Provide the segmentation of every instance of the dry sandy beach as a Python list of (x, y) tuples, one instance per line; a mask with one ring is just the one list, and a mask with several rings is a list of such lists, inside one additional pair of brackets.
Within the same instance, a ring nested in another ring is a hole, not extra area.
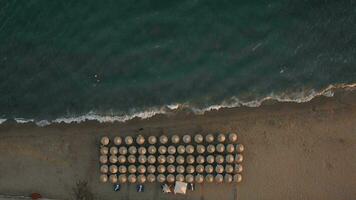
[[(182, 112), (167, 116), (160, 115), (146, 120), (135, 119), (125, 123), (105, 123), (89, 122), (77, 124), (58, 124), (45, 127), (38, 127), (33, 124), (22, 124), (6, 123), (0, 126), (0, 194), (17, 195), (27, 195), (33, 192), (39, 192), (45, 197), (57, 199), (74, 199), (73, 189), (78, 181), (88, 181), (88, 189), (93, 195), (95, 199), (130, 199), (134, 200), (151, 199), (187, 199), (218, 200), (250, 199), (356, 199), (356, 92), (346, 91), (338, 91), (334, 97), (318, 97), (307, 103), (281, 103), (269, 102), (258, 108), (233, 108), (210, 112), (203, 115), (195, 115)], [(158, 135), (162, 133), (169, 135), (175, 134), (200, 133), (204, 134), (218, 132), (236, 131), (239, 135), (239, 140), (245, 145), (243, 181), (240, 185), (212, 184), (197, 185), (196, 190), (184, 196), (177, 196), (162, 194), (158, 184), (146, 184), (146, 191), (142, 193), (136, 193), (134, 185), (124, 185), (120, 193), (113, 192), (110, 184), (103, 184), (99, 183), (98, 145), (100, 136), (107, 135)]]

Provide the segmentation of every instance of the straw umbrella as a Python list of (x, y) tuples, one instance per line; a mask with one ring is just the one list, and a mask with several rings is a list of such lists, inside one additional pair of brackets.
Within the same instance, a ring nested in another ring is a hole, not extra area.
[(114, 139), (114, 144), (118, 146), (122, 144), (122, 138), (118, 136), (117, 135)]
[(225, 166), (225, 172), (230, 174), (234, 172), (234, 167), (232, 165), (228, 164)]
[(234, 168), (234, 172), (236, 173), (240, 173), (244, 170), (243, 169), (242, 165), (239, 164), (235, 164)]
[(141, 174), (137, 176), (137, 181), (142, 184), (146, 182), (146, 176), (142, 174)]
[(100, 172), (104, 174), (108, 173), (109, 169), (108, 165), (102, 165), (100, 168)]
[(158, 174), (157, 176), (157, 180), (160, 184), (161, 183), (165, 182), (166, 178), (164, 174)]
[(118, 179), (116, 174), (111, 174), (109, 177), (109, 181), (114, 184), (115, 183), (117, 183)]
[(109, 169), (110, 173), (114, 174), (118, 172), (118, 167), (115, 165), (110, 165)]
[(108, 157), (106, 155), (102, 155), (99, 157), (100, 163), (105, 164), (108, 162)]
[(156, 161), (156, 157), (152, 155), (149, 155), (147, 159), (148, 163), (150, 164), (154, 164)]
[(228, 136), (229, 141), (233, 143), (237, 141), (238, 139), (238, 137), (236, 133), (230, 133)]
[(127, 158), (128, 162), (132, 164), (134, 164), (136, 161), (136, 157), (133, 155), (129, 155)]
[(209, 135), (206, 135), (205, 139), (207, 143), (210, 143), (214, 142), (214, 136), (211, 134), (207, 134)]
[(101, 174), (100, 177), (100, 182), (105, 183), (108, 181), (108, 176), (105, 174)]
[(185, 178), (183, 174), (177, 174), (175, 178), (177, 180), (175, 181), (179, 181), (183, 182)]
[(242, 144), (237, 144), (236, 146), (236, 150), (239, 154), (240, 153), (244, 151), (244, 145)]
[(230, 164), (234, 162), (234, 156), (231, 154), (227, 154), (225, 158), (226, 162), (226, 163), (230, 163)]
[(243, 157), (242, 154), (236, 154), (235, 159), (236, 164), (237, 163), (241, 163), (243, 161)]
[(140, 155), (138, 158), (138, 162), (142, 164), (145, 164), (147, 162), (147, 158), (146, 155)]
[(157, 172), (160, 173), (165, 173), (166, 171), (166, 167), (163, 165), (158, 165), (157, 168)]
[(206, 162), (210, 164), (214, 163), (215, 158), (214, 157), (213, 155), (208, 155), (206, 159)]
[(173, 164), (175, 161), (175, 157), (172, 155), (168, 155), (166, 159), (166, 162), (170, 164)]
[(160, 143), (162, 144), (166, 144), (168, 141), (168, 137), (165, 135), (161, 135), (159, 138)]
[(179, 154), (184, 154), (185, 152), (185, 147), (183, 145), (179, 145), (177, 148), (178, 155)]
[(217, 155), (215, 158), (215, 162), (219, 164), (222, 164), (224, 161), (224, 157), (221, 155)]
[(158, 152), (161, 154), (166, 154), (167, 152), (167, 147), (165, 146), (161, 146), (158, 148)]
[(148, 141), (148, 143), (152, 145), (157, 143), (157, 137), (155, 136), (149, 136)]
[(194, 146), (192, 145), (187, 145), (185, 150), (186, 150), (187, 153), (190, 154), (194, 153)]
[(162, 155), (158, 156), (158, 160), (157, 158), (158, 162), (158, 163), (163, 164), (166, 162), (166, 156), (165, 155)]
[(200, 154), (203, 154), (204, 153), (206, 149), (205, 150), (205, 146), (201, 145), (197, 145), (196, 149), (198, 150), (196, 151)]
[(172, 143), (174, 144), (178, 144), (180, 140), (180, 137), (177, 135), (173, 135), (171, 138)]
[(204, 139), (204, 137), (200, 134), (198, 134), (194, 136), (194, 141), (199, 144), (200, 143), (202, 143)]
[(105, 146), (102, 146), (100, 149), (100, 154), (103, 155), (107, 155), (109, 152), (109, 148)]
[(195, 182), (198, 183), (202, 183), (204, 181), (204, 177), (200, 174), (197, 174), (195, 177)]
[(196, 172), (199, 173), (204, 173), (204, 166), (202, 165), (197, 165), (195, 169)]
[(127, 173), (127, 167), (124, 165), (120, 165), (118, 168), (118, 170), (120, 174), (124, 174)]
[(176, 169), (174, 165), (168, 165), (167, 168), (167, 172), (170, 173), (175, 173)]
[(183, 164), (185, 161), (184, 157), (180, 155), (176, 157), (176, 162), (179, 164)]
[(147, 181), (151, 183), (155, 181), (156, 179), (155, 175), (153, 174), (148, 174), (147, 177)]
[(225, 146), (221, 143), (220, 143), (216, 145), (216, 151), (220, 153), (223, 153), (225, 150)]
[(128, 151), (127, 148), (128, 147), (123, 146), (119, 148), (119, 153), (122, 155), (126, 155)]
[(178, 165), (176, 168), (177, 173), (183, 174), (185, 171), (185, 167), (182, 165)]
[(153, 165), (148, 165), (147, 170), (148, 173), (152, 173), (152, 174), (156, 172), (156, 167)]
[(224, 167), (222, 165), (218, 164), (217, 166), (216, 164), (215, 171), (217, 173), (222, 174), (224, 171)]
[(221, 174), (217, 174), (215, 177), (215, 181), (218, 183), (222, 183), (224, 178), (223, 179), (223, 175)]
[(148, 147), (148, 153), (151, 154), (155, 154), (157, 152), (157, 148), (154, 146), (152, 145)]
[(187, 174), (185, 177), (185, 181), (188, 183), (192, 183), (194, 180), (194, 176), (190, 174)]
[(229, 183), (230, 183), (234, 180), (233, 179), (232, 175), (228, 174), (225, 174), (224, 178), (224, 182)]
[(225, 142), (226, 138), (226, 136), (224, 134), (220, 134), (217, 136), (217, 140), (220, 144), (221, 143)]
[(135, 165), (129, 165), (128, 168), (128, 172), (131, 174), (135, 174), (137, 171), (137, 169)]
[(126, 157), (124, 155), (120, 155), (119, 157), (118, 155), (118, 163), (122, 164), (126, 162)]
[(145, 140), (144, 136), (140, 135), (138, 135), (136, 139), (136, 143), (140, 145), (144, 144)]
[(141, 174), (147, 173), (146, 172), (146, 167), (143, 165), (139, 165), (137, 168), (137, 172)]
[(110, 154), (115, 155), (118, 153), (118, 148), (115, 146), (114, 146), (110, 148)]
[(210, 165), (206, 165), (205, 168), (205, 172), (208, 173), (213, 173), (214, 169), (212, 165), (208, 164)]
[(193, 164), (195, 161), (195, 157), (192, 155), (188, 155), (186, 158), (186, 162), (189, 164)]
[(147, 153), (147, 149), (144, 147), (142, 146), (138, 148), (138, 153), (141, 155), (143, 155)]
[(121, 183), (122, 184), (127, 182), (127, 176), (124, 174), (120, 174), (118, 178), (120, 184)]
[(226, 147), (226, 152), (230, 153), (234, 153), (235, 149), (235, 148), (233, 144), (228, 144)]
[(192, 165), (187, 165), (186, 170), (187, 173), (189, 174), (193, 174), (195, 171), (195, 167)]
[(111, 163), (115, 164), (118, 160), (118, 157), (115, 155), (111, 155), (109, 158), (110, 163)]
[(110, 142), (110, 141), (109, 137), (105, 136), (104, 135), (101, 139), (101, 144), (105, 146), (109, 144)]
[(189, 135), (184, 135), (183, 138), (183, 142), (186, 143), (186, 144), (191, 142), (191, 136)]
[(233, 177), (233, 181), (237, 183), (241, 182), (242, 180), (242, 175), (240, 174), (235, 174)]
[(133, 155), (137, 153), (137, 148), (135, 146), (131, 146), (128, 148), (128, 152)]
[(172, 154), (171, 155), (176, 153), (176, 147), (172, 145), (168, 147), (168, 154)]
[(201, 155), (198, 155), (196, 159), (196, 162), (199, 164), (203, 164), (205, 161), (205, 157)]
[(175, 176), (172, 174), (168, 174), (167, 177), (167, 182), (169, 183), (173, 183), (175, 180)]
[(130, 183), (136, 183), (137, 179), (137, 178), (135, 174), (130, 174), (128, 177), (129, 184)]
[(205, 177), (205, 181), (209, 183), (212, 183), (214, 180), (214, 176), (211, 174), (207, 174)]
[(132, 136), (126, 136), (125, 139), (125, 144), (127, 145), (131, 145), (133, 143), (133, 139)]
[(211, 144), (209, 146), (208, 144), (207, 151), (207, 152), (212, 154), (213, 153), (215, 152), (215, 146)]

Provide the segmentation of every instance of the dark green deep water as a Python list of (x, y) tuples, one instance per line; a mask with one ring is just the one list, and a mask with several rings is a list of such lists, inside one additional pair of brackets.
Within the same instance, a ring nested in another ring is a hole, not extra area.
[(79, 116), (92, 111), (104, 115), (116, 115), (174, 103), (188, 103), (196, 107), (204, 107), (221, 102), (232, 97), (236, 97), (244, 101), (249, 101), (267, 96), (309, 91), (311, 89), (319, 90), (331, 84), (356, 82), (356, 0), (296, 0), (284, 1), (280, 0), (262, 1), (255, 0), (243, 1), (199, 1), (195, 0), (177, 1), (100, 1), (96, 0), (80, 1), (32, 1), (0, 0), (0, 118), (12, 118), (16, 117), (42, 119)]

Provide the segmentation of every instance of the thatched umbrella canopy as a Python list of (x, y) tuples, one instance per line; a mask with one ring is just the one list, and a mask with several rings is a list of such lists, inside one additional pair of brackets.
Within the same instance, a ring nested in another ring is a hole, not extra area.
[(244, 150), (244, 145), (242, 144), (237, 144), (236, 146), (236, 150), (238, 153), (242, 153)]
[(122, 144), (122, 138), (118, 136), (117, 135), (114, 139), (114, 144), (118, 146)]
[(127, 182), (127, 176), (124, 174), (120, 174), (118, 178), (119, 179), (119, 183), (123, 183), (122, 184)]
[(179, 181), (183, 182), (185, 178), (183, 174), (177, 174), (175, 178), (177, 180), (175, 181)]
[(201, 155), (198, 155), (196, 159), (196, 162), (199, 164), (203, 164), (205, 161), (205, 157)]
[(104, 174), (108, 173), (109, 169), (108, 165), (103, 165), (100, 167), (100, 171), (103, 175)]
[(139, 163), (141, 164), (145, 164), (147, 161), (147, 159), (146, 155), (139, 155), (138, 160)]
[(159, 138), (160, 143), (162, 144), (166, 144), (168, 141), (168, 137), (165, 135), (161, 135)]
[(109, 148), (105, 146), (102, 146), (100, 149), (100, 154), (103, 155), (107, 155), (109, 152)]
[(180, 140), (180, 137), (177, 135), (173, 135), (171, 138), (171, 142), (174, 144), (178, 144)]
[(207, 151), (209, 153), (214, 153), (215, 151), (215, 146), (211, 144), (209, 146), (208, 144)]
[(132, 164), (136, 163), (136, 157), (133, 155), (129, 155), (127, 158), (128, 162)]
[(194, 141), (199, 144), (200, 143), (202, 143), (204, 139), (204, 137), (200, 134), (198, 134), (194, 136)]
[(128, 177), (128, 182), (131, 183), (136, 183), (137, 179), (136, 175), (134, 174), (130, 174)]
[(156, 176), (153, 174), (148, 174), (147, 177), (147, 181), (151, 183), (155, 181), (156, 180)]
[(105, 164), (108, 162), (108, 157), (106, 155), (102, 155), (99, 157), (100, 163)]
[(110, 142), (110, 141), (109, 137), (105, 136), (104, 135), (101, 139), (101, 144), (105, 146), (109, 144)]
[(110, 163), (111, 163), (115, 164), (118, 160), (118, 157), (115, 155), (111, 155), (109, 158)]
[(192, 140), (190, 135), (184, 135), (183, 138), (183, 142), (187, 144), (191, 142), (191, 140)]
[(126, 155), (128, 151), (127, 148), (128, 147), (122, 146), (119, 148), (119, 153), (122, 155)]
[(148, 165), (147, 170), (148, 173), (152, 173), (152, 174), (156, 172), (156, 167), (153, 165)]
[(148, 153), (151, 154), (155, 154), (157, 152), (157, 148), (154, 146), (152, 145), (148, 147)]
[(110, 173), (114, 174), (118, 172), (118, 167), (115, 165), (110, 165), (109, 169)]
[(219, 164), (222, 164), (224, 161), (224, 157), (221, 155), (217, 155), (215, 158), (215, 162)]
[(100, 177), (100, 182), (105, 183), (108, 181), (108, 176), (105, 174), (101, 174)]
[(135, 165), (129, 165), (128, 168), (128, 172), (131, 174), (135, 174), (137, 171), (137, 169)]
[(226, 136), (224, 134), (220, 134), (217, 136), (217, 140), (220, 144), (221, 143), (225, 142), (226, 138)]
[(235, 159), (236, 164), (237, 163), (241, 163), (243, 161), (243, 157), (242, 154), (236, 154)]
[(185, 150), (187, 150), (185, 151), (189, 154), (193, 154), (195, 149), (194, 150), (194, 146), (192, 145), (187, 145)]
[(118, 170), (120, 174), (124, 174), (127, 173), (127, 167), (124, 165), (120, 165), (118, 168)]
[(167, 147), (165, 146), (160, 146), (158, 149), (159, 154), (166, 154), (167, 152)]
[(222, 183), (224, 178), (222, 174), (217, 174), (215, 177), (215, 182), (220, 183)]
[(230, 174), (234, 172), (234, 167), (232, 165), (228, 164), (225, 166), (225, 172)]
[(114, 183), (112, 184), (117, 183), (118, 179), (116, 174), (111, 174), (109, 177), (109, 179), (110, 183)]
[(174, 165), (168, 165), (167, 168), (167, 172), (170, 173), (175, 173), (176, 169)]
[(230, 163), (230, 164), (234, 162), (234, 156), (231, 154), (227, 154), (225, 158), (226, 162), (226, 163)]
[(139, 165), (137, 168), (137, 172), (141, 174), (147, 173), (146, 172), (146, 167), (143, 165)]
[(166, 156), (164, 155), (160, 155), (159, 157), (158, 155), (157, 161), (158, 159), (158, 163), (162, 164), (166, 163)]
[(176, 158), (176, 162), (179, 164), (183, 164), (185, 161), (184, 157), (180, 155), (179, 154)]
[(235, 174), (233, 177), (233, 181), (237, 183), (241, 182), (242, 180), (242, 175), (240, 174)]
[(193, 164), (195, 161), (195, 157), (192, 155), (188, 155), (186, 158), (186, 162), (189, 164)]
[(118, 163), (122, 164), (126, 162), (126, 157), (124, 155), (120, 155), (119, 157), (118, 155)]
[(166, 179), (167, 179), (168, 184), (169, 183), (173, 183), (175, 180), (175, 176), (172, 174), (168, 174)]
[(131, 146), (128, 148), (128, 152), (133, 155), (137, 153), (137, 148), (135, 146)]
[(205, 139), (207, 143), (211, 143), (214, 142), (214, 135), (213, 134), (210, 134), (206, 135)]
[(147, 153), (147, 149), (144, 147), (142, 146), (138, 148), (138, 153), (141, 155), (143, 155)]
[(170, 164), (173, 164), (175, 161), (175, 157), (172, 155), (168, 155), (166, 159), (166, 162)]
[(144, 144), (145, 143), (145, 139), (144, 136), (140, 135), (138, 135), (136, 139), (136, 143), (140, 145)]
[(139, 184), (140, 182), (142, 184), (146, 182), (146, 176), (142, 174), (141, 174), (137, 176), (137, 180)]
[(224, 177), (224, 182), (229, 183), (230, 183), (234, 180), (233, 179), (232, 175), (229, 174), (225, 174)]
[(197, 165), (195, 171), (198, 173), (204, 173), (204, 166), (202, 165)]
[(228, 136), (229, 141), (233, 143), (237, 141), (238, 139), (238, 137), (236, 133), (230, 133)]
[(230, 153), (234, 153), (235, 149), (235, 148), (233, 144), (228, 144), (226, 147), (226, 152)]
[(220, 153), (223, 153), (225, 150), (225, 146), (221, 143), (220, 143), (216, 145), (216, 151)]
[(212, 183), (214, 180), (214, 176), (211, 174), (207, 174), (205, 177), (205, 181), (209, 183)]
[(125, 139), (125, 144), (130, 145), (133, 143), (133, 139), (132, 136), (126, 136)]
[(212, 165), (208, 164), (210, 165), (206, 165), (205, 168), (205, 172), (208, 173), (213, 173), (214, 169)]
[(118, 148), (115, 146), (114, 146), (110, 148), (110, 154), (115, 155), (118, 153)]
[(158, 179), (156, 180), (160, 183), (162, 183), (166, 181), (166, 178), (164, 174), (158, 174), (156, 179)]
[(147, 160), (149, 164), (154, 164), (156, 161), (156, 157), (153, 155), (149, 155), (147, 159)]
[(157, 137), (155, 136), (149, 136), (148, 141), (148, 143), (152, 145), (157, 143)]
[(200, 154), (203, 154), (204, 153), (206, 149), (205, 146), (201, 145), (197, 145), (196, 150), (197, 148), (197, 152)]
[(166, 171), (166, 167), (163, 165), (158, 165), (157, 168), (157, 172), (160, 173), (165, 173)]
[(224, 171), (224, 167), (222, 165), (218, 164), (217, 166), (216, 164), (215, 171), (217, 173), (222, 174)]
[(215, 159), (213, 155), (208, 155), (206, 159), (206, 162), (210, 164), (214, 163)]
[(177, 148), (178, 155), (179, 154), (184, 154), (185, 153), (185, 149), (184, 145), (179, 145)]
[(182, 165), (178, 165), (176, 168), (177, 173), (183, 174), (185, 171), (185, 167)]
[(195, 177), (195, 182), (197, 183), (201, 183), (205, 180), (204, 179), (203, 175), (199, 174), (198, 173)]
[(241, 173), (243, 170), (243, 168), (241, 164), (235, 164), (234, 168), (234, 172), (237, 173)]
[(185, 181), (188, 183), (192, 183), (194, 180), (194, 176), (190, 174), (187, 174), (185, 177)]
[(172, 145), (168, 147), (168, 154), (172, 154), (171, 155), (176, 153), (176, 147)]
[(193, 174), (195, 171), (195, 167), (192, 165), (187, 165), (186, 168), (186, 173), (191, 174)]

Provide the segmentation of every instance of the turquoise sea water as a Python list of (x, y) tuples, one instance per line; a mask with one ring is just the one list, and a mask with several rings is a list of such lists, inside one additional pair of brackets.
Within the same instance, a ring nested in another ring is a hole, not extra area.
[(235, 98), (246, 102), (272, 95), (285, 95), (299, 93), (298, 98), (310, 93), (312, 89), (317, 91), (331, 84), (356, 82), (356, 2), (352, 0), (318, 0), (306, 1), (296, 0), (284, 1), (280, 0), (264, 1), (255, 0), (245, 1), (199, 1), (195, 0), (177, 1), (52, 1), (45, 0), (12, 1), (0, 0), (0, 118), (53, 119), (63, 117), (77, 117), (92, 112), (100, 115), (119, 116), (145, 110), (149, 108), (179, 103), (185, 103), (197, 108), (202, 108)]

